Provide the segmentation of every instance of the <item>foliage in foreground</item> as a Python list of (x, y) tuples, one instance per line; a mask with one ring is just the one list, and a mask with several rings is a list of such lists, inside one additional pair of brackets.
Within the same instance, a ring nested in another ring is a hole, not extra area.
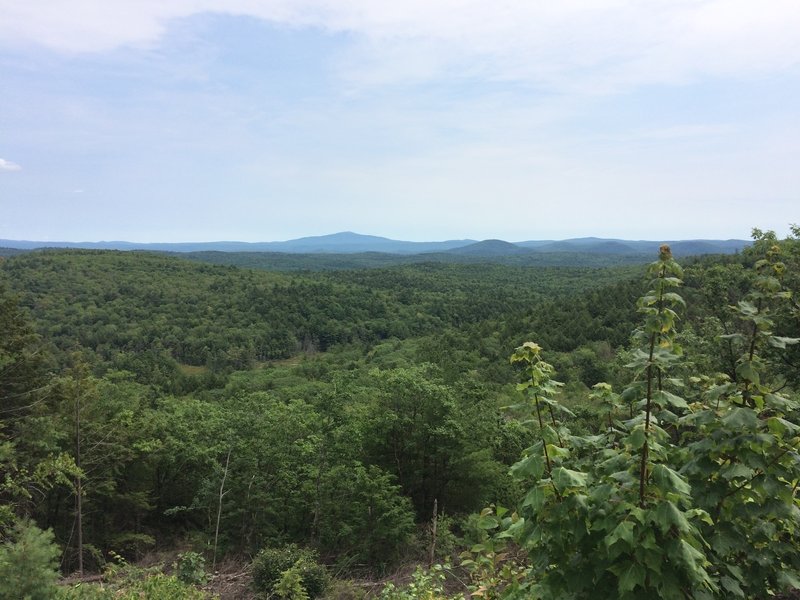
[(52, 532), (42, 530), (30, 523), (20, 521), (14, 527), (8, 540), (0, 545), (0, 600), (49, 600), (54, 597), (57, 591), (56, 583), (57, 577), (56, 567), (60, 552), (53, 542)]
[(330, 577), (324, 565), (319, 564), (317, 555), (312, 551), (292, 544), (278, 548), (265, 548), (254, 559), (252, 565), (253, 586), (259, 593), (269, 598), (277, 597), (286, 598), (304, 597), (313, 599), (322, 595), (330, 583)]
[(20, 521), (13, 529), (10, 536), (0, 547), (0, 600), (208, 600), (210, 596), (197, 588), (180, 580), (177, 576), (167, 575), (155, 569), (141, 569), (128, 565), (123, 561), (108, 567), (106, 574), (107, 584), (84, 583), (61, 586), (57, 585), (58, 576), (57, 565), (61, 552), (54, 542), (52, 532), (42, 530), (28, 522)]
[(608, 387), (598, 387), (596, 395), (611, 403), (606, 430), (596, 435), (573, 435), (562, 419), (567, 411), (554, 398), (558, 386), (538, 344), (527, 343), (517, 349), (511, 360), (525, 366), (526, 404), (517, 407), (530, 417), (538, 439), (511, 470), (530, 485), (516, 520), (507, 530), (530, 553), (531, 576), (506, 595), (511, 598), (573, 599), (594, 598), (661, 598), (665, 599), (764, 598), (786, 589), (800, 588), (800, 543), (796, 535), (800, 522), (796, 491), (800, 477), (800, 428), (796, 423), (797, 404), (779, 392), (783, 382), (765, 380), (767, 348), (784, 348), (798, 340), (774, 335), (771, 312), (792, 297), (780, 285), (785, 268), (776, 245), (755, 266), (757, 275), (753, 292), (733, 308), (742, 326), (728, 337), (740, 350), (734, 380), (704, 376), (680, 377), (679, 365), (684, 352), (676, 340), (675, 329), (683, 299), (676, 292), (682, 273), (666, 246), (649, 270), (652, 288), (638, 303), (645, 322), (634, 336), (640, 345), (629, 365), (637, 377), (620, 398), (632, 406), (613, 408), (614, 397)]

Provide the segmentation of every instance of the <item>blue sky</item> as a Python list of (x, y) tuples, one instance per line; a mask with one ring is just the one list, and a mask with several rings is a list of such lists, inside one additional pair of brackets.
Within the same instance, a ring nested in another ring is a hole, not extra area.
[(318, 0), (78, 0), (71, 2), (0, 0), (0, 238), (83, 241), (121, 239), (136, 241), (276, 240), (348, 230), (402, 239), (499, 238), (514, 240), (595, 236), (652, 239), (748, 237), (751, 226), (785, 233), (800, 213), (800, 2), (779, 0), (564, 0), (557, 2)]

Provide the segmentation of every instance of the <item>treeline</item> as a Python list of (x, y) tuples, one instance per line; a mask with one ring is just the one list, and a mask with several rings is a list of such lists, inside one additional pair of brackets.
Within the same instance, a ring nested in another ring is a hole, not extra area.
[(645, 254), (623, 254), (569, 251), (561, 252), (526, 253), (499, 255), (445, 253), (428, 253), (405, 255), (371, 252), (340, 254), (317, 253), (313, 254), (271, 252), (234, 252), (198, 251), (178, 254), (173, 254), (191, 261), (272, 271), (295, 272), (377, 269), (397, 267), (405, 265), (412, 266), (433, 264), (448, 265), (505, 265), (513, 267), (549, 268), (607, 268), (622, 265), (643, 265), (651, 258)]
[[(288, 358), (302, 352), (311, 353), (350, 343), (368, 347), (382, 340), (411, 338), (492, 323), (510, 323), (547, 297), (566, 294), (604, 282), (595, 269), (516, 269), (495, 265), (429, 265), (385, 270), (345, 272), (333, 274), (286, 275), (197, 264), (156, 254), (73, 250), (30, 253), (7, 261), (2, 270), (10, 288), (20, 294), (20, 303), (29, 310), (44, 338), (62, 355), (77, 349), (89, 354), (87, 362), (128, 370), (164, 386), (181, 378), (176, 363), (210, 368), (214, 372), (252, 367), (256, 362)], [(604, 271), (605, 279), (629, 276), (630, 270)]]

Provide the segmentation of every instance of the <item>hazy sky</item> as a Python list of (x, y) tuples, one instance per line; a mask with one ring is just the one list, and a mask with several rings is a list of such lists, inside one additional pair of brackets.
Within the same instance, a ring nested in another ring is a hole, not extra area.
[(276, 240), (348, 230), (403, 239), (500, 238), (511, 240), (596, 236), (655, 239), (748, 237), (752, 226), (786, 232), (789, 223), (800, 222), (800, 0), (70, 0), (0, 0), (0, 238), (84, 241), (119, 239), (138, 241)]

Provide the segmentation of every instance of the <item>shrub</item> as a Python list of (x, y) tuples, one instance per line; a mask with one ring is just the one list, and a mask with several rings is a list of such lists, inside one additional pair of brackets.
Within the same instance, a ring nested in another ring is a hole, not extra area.
[(296, 563), (293, 567), (283, 572), (279, 581), (274, 588), (274, 593), (280, 598), (286, 600), (309, 600), (308, 594), (302, 584), (302, 577), (299, 568), (299, 563)]
[(177, 560), (174, 565), (177, 579), (184, 583), (192, 585), (201, 585), (206, 584), (209, 578), (205, 571), (205, 558), (197, 552), (189, 551), (178, 555)]
[(464, 596), (448, 597), (445, 591), (445, 574), (446, 566), (439, 564), (434, 564), (429, 571), (418, 567), (407, 585), (398, 587), (391, 583), (386, 584), (379, 595), (379, 600), (456, 600)]
[(54, 537), (50, 530), (44, 531), (29, 522), (20, 522), (13, 528), (10, 540), (0, 545), (0, 600), (50, 600), (57, 595), (56, 581), (58, 576), (56, 568), (60, 549), (54, 544)]
[(316, 553), (309, 549), (301, 548), (294, 544), (290, 544), (279, 548), (267, 548), (261, 551), (255, 558), (252, 565), (253, 585), (257, 591), (269, 597), (273, 597), (276, 585), (280, 582), (285, 572), (293, 569), (300, 575), (301, 585), (311, 599), (321, 596), (329, 584), (329, 577), (326, 567), (318, 563)]
[(129, 564), (120, 556), (112, 553), (115, 560), (106, 566), (105, 577), (108, 583), (100, 584), (81, 583), (70, 587), (62, 587), (57, 596), (49, 596), (48, 598), (56, 597), (60, 600), (202, 600), (219, 599), (193, 586), (192, 584), (181, 581), (176, 575), (168, 575), (162, 572), (163, 564), (145, 568)]

